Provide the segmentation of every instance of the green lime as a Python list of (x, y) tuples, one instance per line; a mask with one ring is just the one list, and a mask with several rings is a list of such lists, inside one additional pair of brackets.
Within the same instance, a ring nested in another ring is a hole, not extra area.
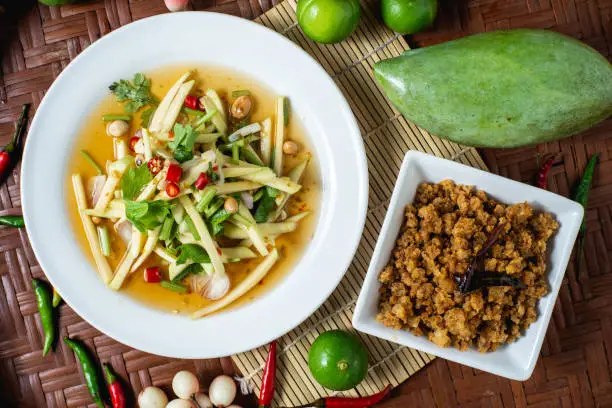
[(73, 3), (77, 0), (38, 0), (40, 3), (49, 6), (61, 6)]
[(383, 21), (390, 29), (401, 34), (412, 34), (422, 30), (432, 24), (436, 16), (438, 7), (437, 0), (381, 0), (381, 12)]
[(358, 24), (360, 16), (360, 5), (359, 0), (298, 0), (297, 11), (296, 11), (298, 22), (304, 32), (314, 41), (327, 44), (340, 42), (349, 36), (356, 28)]
[(353, 334), (339, 330), (333, 330), (321, 334), (311, 346), (308, 357), (309, 368), (316, 381), (326, 388), (336, 391), (342, 391), (350, 389), (356, 386), (365, 378), (368, 368), (368, 355), (365, 348)]

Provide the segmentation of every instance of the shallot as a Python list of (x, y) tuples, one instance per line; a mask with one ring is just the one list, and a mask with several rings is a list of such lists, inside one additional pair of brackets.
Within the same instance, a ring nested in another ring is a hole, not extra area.
[(229, 407), (232, 403), (236, 395), (236, 385), (233, 379), (225, 374), (214, 378), (209, 388), (209, 397), (214, 406), (221, 408)]
[(141, 391), (138, 397), (138, 404), (140, 408), (164, 408), (168, 402), (167, 396), (160, 388), (149, 386)]
[(195, 396), (195, 400), (199, 407), (200, 408), (213, 408), (212, 402), (211, 402), (209, 397), (206, 394), (202, 393), (197, 393)]
[(95, 206), (99, 199), (104, 185), (106, 181), (106, 175), (98, 175), (91, 178), (88, 182), (87, 187), (91, 198), (92, 206)]
[(169, 11), (174, 12), (182, 11), (187, 10), (187, 9), (189, 5), (189, 0), (165, 0), (165, 4)]
[(197, 408), (197, 407), (194, 402), (190, 400), (182, 399), (175, 399), (171, 401), (164, 407), (167, 408)]
[(184, 370), (176, 373), (172, 381), (172, 388), (174, 392), (179, 398), (186, 399), (190, 398), (193, 395), (199, 390), (199, 383), (197, 377), (192, 373), (188, 371)]
[(212, 275), (200, 292), (203, 296), (210, 300), (217, 300), (223, 297), (229, 291), (230, 285), (230, 281), (228, 276), (225, 274), (214, 273), (216, 274)]
[(253, 195), (247, 192), (242, 192), (240, 195), (241, 198), (246, 207), (250, 210), (253, 209), (254, 205), (254, 200)]

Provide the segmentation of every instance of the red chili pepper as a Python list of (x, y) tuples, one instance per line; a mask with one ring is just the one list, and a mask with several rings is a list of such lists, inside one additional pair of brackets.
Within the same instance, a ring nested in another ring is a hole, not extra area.
[(191, 109), (198, 110), (202, 111), (203, 110), (199, 99), (195, 96), (190, 95), (186, 97), (184, 104), (186, 107)]
[(179, 195), (180, 189), (176, 183), (172, 182), (168, 182), (168, 183), (165, 190), (167, 195), (172, 198), (173, 198)]
[(152, 175), (157, 175), (163, 168), (163, 164), (164, 166), (163, 160), (159, 157), (153, 157), (148, 161), (147, 166), (149, 170)]
[(136, 136), (133, 136), (129, 141), (129, 146), (130, 150), (135, 151), (136, 145), (139, 142), (140, 138)]
[(161, 281), (161, 277), (159, 269), (159, 267), (150, 267), (145, 270), (144, 275), (144, 280), (148, 283), (158, 283)]
[(179, 165), (175, 164), (170, 164), (168, 168), (166, 176), (166, 180), (169, 182), (178, 183), (182, 174), (183, 170), (182, 169)]
[(21, 140), (24, 130), (27, 126), (27, 116), (29, 108), (29, 104), (24, 104), (22, 107), (22, 111), (15, 130), (12, 140), (0, 153), (0, 179), (4, 179), (12, 168), (17, 160), (18, 153), (17, 151), (21, 144)]
[(536, 182), (537, 186), (538, 187), (542, 189), (547, 189), (547, 184), (548, 174), (550, 170), (552, 167), (554, 161), (554, 157), (551, 157), (544, 163), (538, 173)]
[(171, 130), (170, 130), (168, 135), (169, 139), (173, 139), (175, 136), (173, 131)]
[(259, 408), (265, 408), (269, 407), (272, 401), (275, 389), (276, 367), (277, 344), (275, 340), (270, 345), (269, 352), (263, 374), (262, 383), (259, 400)]
[(108, 385), (108, 388), (113, 408), (126, 408), (126, 399), (122, 388), (120, 383), (114, 374), (111, 370), (108, 364), (102, 364), (105, 372)]
[(199, 176), (195, 183), (195, 185), (196, 189), (201, 190), (202, 190), (207, 186), (209, 182), (209, 178), (207, 174), (203, 172), (199, 175)]
[(388, 385), (384, 390), (376, 394), (370, 396), (354, 398), (336, 397), (329, 397), (320, 399), (311, 404), (300, 406), (294, 408), (304, 408), (308, 407), (321, 408), (363, 408), (370, 407), (376, 404), (386, 397), (392, 389), (391, 385)]

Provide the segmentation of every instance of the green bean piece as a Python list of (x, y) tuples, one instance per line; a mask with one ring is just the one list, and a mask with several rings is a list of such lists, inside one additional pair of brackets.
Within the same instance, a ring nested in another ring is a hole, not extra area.
[(183, 111), (188, 114), (194, 115), (200, 117), (205, 115), (205, 112), (193, 109), (187, 107), (183, 107)]
[(251, 94), (252, 93), (248, 90), (235, 90), (237, 91), (232, 91), (232, 98), (237, 98), (241, 96), (250, 96)]
[(43, 357), (51, 350), (55, 337), (56, 330), (53, 311), (51, 291), (48, 284), (36, 279), (32, 279), (32, 283), (44, 333)]
[(246, 161), (252, 164), (255, 164), (259, 166), (264, 166), (264, 164), (252, 147), (248, 144), (243, 150), (244, 157)]
[(108, 115), (103, 115), (102, 119), (107, 122), (110, 121), (121, 120), (125, 121), (129, 121), (133, 118), (132, 117), (131, 115), (117, 114), (106, 114)]
[(257, 202), (263, 197), (265, 189), (264, 188), (260, 188), (253, 196), (253, 202)]
[(224, 205), (224, 199), (220, 197), (217, 197), (213, 203), (205, 210), (205, 214), (204, 214), (207, 219), (211, 217), (216, 211)]
[(52, 303), (53, 308), (54, 308), (58, 307), (62, 300), (61, 296), (59, 294), (56, 290), (57, 289), (53, 288), (53, 292)]
[(192, 219), (187, 215), (186, 215), (184, 220), (186, 224), (188, 229), (195, 239), (199, 241), (201, 238), (198, 232)]
[(104, 408), (100, 387), (100, 379), (97, 366), (83, 343), (79, 341), (64, 337), (64, 341), (73, 351), (76, 355), (81, 365), (87, 387), (91, 397), (98, 407)]
[(218, 113), (216, 109), (212, 109), (208, 111), (207, 111), (205, 115), (198, 119), (195, 123), (193, 127), (195, 129), (197, 129), (203, 125), (208, 121), (214, 116)]
[(582, 221), (579, 232), (579, 239), (577, 268), (579, 271), (582, 262), (584, 243), (586, 235), (586, 210), (593, 177), (598, 158), (598, 154), (596, 153), (590, 157), (574, 196), (574, 201), (575, 201), (582, 205), (585, 211), (585, 215)]
[(160, 285), (165, 288), (178, 293), (185, 293), (187, 292), (187, 288), (186, 286), (168, 281), (162, 281), (161, 280)]
[(289, 98), (285, 97), (283, 100), (284, 108), (283, 110), (284, 116), (283, 118), (285, 127), (288, 126), (289, 122), (290, 109), (290, 105)]
[(111, 252), (111, 248), (110, 239), (107, 228), (104, 226), (98, 226), (97, 229), (98, 236), (101, 249), (102, 252), (104, 256), (109, 257)]
[(231, 149), (232, 153), (232, 159), (236, 164), (239, 162), (240, 158), (240, 147), (238, 144), (234, 144)]
[(172, 232), (172, 228), (174, 224), (174, 220), (172, 216), (167, 216), (169, 217), (166, 217), (162, 225), (162, 226), (159, 237), (160, 240), (163, 241), (169, 240)]
[(207, 208), (214, 198), (216, 194), (216, 190), (213, 188), (206, 188), (202, 197), (198, 202), (196, 205), (196, 210), (200, 213), (204, 213)]
[(0, 225), (3, 225), (18, 228), (22, 228), (25, 226), (25, 222), (23, 217), (21, 216), (8, 215), (6, 216), (0, 216)]
[(84, 150), (80, 150), (80, 153), (92, 167), (94, 167), (99, 176), (104, 174), (104, 172), (102, 169), (88, 153)]

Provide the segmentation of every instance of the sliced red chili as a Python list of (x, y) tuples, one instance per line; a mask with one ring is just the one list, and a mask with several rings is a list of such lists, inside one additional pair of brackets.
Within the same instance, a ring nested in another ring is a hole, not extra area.
[(159, 157), (153, 157), (148, 161), (147, 166), (149, 170), (152, 175), (157, 175), (163, 168), (163, 160)]
[(130, 150), (135, 151), (136, 145), (139, 142), (140, 138), (136, 136), (133, 136), (129, 141), (129, 146)]
[(146, 269), (145, 268), (144, 276), (144, 280), (148, 283), (158, 283), (161, 281), (161, 277), (159, 267), (151, 267)]
[(184, 105), (188, 108), (196, 110), (202, 110), (202, 107), (199, 100), (196, 96), (188, 95), (185, 100)]
[(199, 190), (203, 190), (208, 184), (210, 180), (209, 179), (208, 175), (206, 173), (202, 172), (199, 176), (195, 183), (195, 187)]
[(166, 187), (166, 193), (169, 197), (173, 198), (179, 195), (180, 189), (177, 184), (173, 182), (169, 182)]
[(182, 174), (182, 169), (179, 165), (175, 164), (170, 164), (166, 176), (166, 180), (170, 182), (177, 183), (178, 183)]

